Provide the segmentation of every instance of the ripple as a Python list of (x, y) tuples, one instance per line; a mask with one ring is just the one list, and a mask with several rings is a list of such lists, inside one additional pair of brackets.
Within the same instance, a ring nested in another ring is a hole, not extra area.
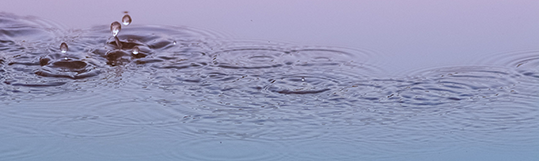
[[(31, 44), (32, 41), (23, 41), (27, 38), (30, 38), (30, 40), (34, 40), (46, 41), (51, 39), (54, 37), (55, 33), (59, 32), (60, 25), (36, 17), (26, 16), (28, 17), (23, 17), (7, 13), (0, 13), (0, 23), (1, 21), (0, 29), (1, 27), (0, 37), (3, 39), (2, 44), (12, 42), (9, 44), (13, 44), (17, 43), (21, 45)], [(12, 51), (10, 50), (0, 50), (3, 51)]]
[[(462, 143), (534, 142), (538, 124), (537, 96), (539, 55), (535, 51), (503, 56), (487, 60), (487, 66), (462, 66), (426, 69), (406, 73), (404, 77), (389, 77), (372, 61), (373, 53), (361, 50), (331, 47), (309, 46), (296, 46), (291, 44), (228, 40), (217, 34), (184, 27), (137, 25), (124, 26), (117, 37), (112, 37), (108, 26), (97, 26), (91, 29), (65, 30), (60, 26), (35, 18), (21, 17), (1, 13), (0, 21), (0, 98), (2, 102), (0, 120), (8, 123), (5, 131), (18, 134), (39, 134), (79, 140), (90, 145), (74, 147), (82, 154), (121, 159), (160, 155), (182, 160), (265, 160), (329, 158), (333, 160), (374, 159), (385, 153), (402, 154), (444, 151)], [(0, 149), (10, 161), (19, 157), (34, 156), (33, 152), (8, 148)], [(70, 47), (64, 53), (57, 47), (64, 42)], [(27, 124), (19, 126), (21, 120), (27, 120)], [(35, 120), (39, 126), (27, 125)], [(23, 138), (9, 137), (15, 140)]]
[[(2, 48), (1, 68), (2, 94), (10, 97), (2, 97), (2, 100), (12, 100), (36, 98), (40, 96), (22, 93), (44, 94), (51, 95), (71, 91), (74, 87), (79, 89), (91, 88), (98, 84), (104, 85), (100, 80), (109, 79), (111, 75), (119, 75), (118, 71), (129, 72), (130, 63), (134, 61), (137, 65), (159, 62), (166, 60), (173, 61), (179, 55), (190, 52), (194, 52), (216, 46), (209, 43), (219, 36), (209, 32), (181, 27), (139, 26), (130, 26), (124, 29), (120, 35), (120, 41), (124, 48), (117, 49), (110, 41), (110, 33), (98, 27), (88, 30), (64, 30), (59, 26), (34, 17), (20, 17), (8, 14), (1, 14), (0, 18), (4, 25), (0, 27), (2, 31)], [(66, 42), (70, 48), (69, 52), (61, 53), (58, 48), (59, 42)], [(130, 54), (133, 47), (140, 48), (140, 54), (134, 55)], [(125, 69), (109, 68), (120, 65)], [(140, 69), (132, 69), (136, 71)]]
[(527, 69), (532, 68), (539, 66), (539, 51), (525, 51), (521, 52), (515, 52), (498, 54), (487, 58), (483, 59), (477, 63), (488, 65), (500, 65), (513, 68), (523, 68)]
[(53, 120), (46, 121), (40, 125), (48, 127), (48, 132), (55, 135), (62, 136), (70, 138), (84, 138), (107, 137), (111, 137), (123, 135), (132, 135), (140, 132), (141, 128), (134, 128), (118, 126), (114, 126), (106, 125), (102, 124), (104, 118), (97, 115), (83, 115), (79, 116), (74, 116), (57, 118)]
[[(347, 122), (350, 116), (348, 111), (354, 108), (351, 104), (354, 98), (346, 96), (346, 92), (359, 80), (368, 79), (367, 74), (379, 69), (363, 63), (368, 54), (345, 50), (327, 48), (301, 47), (292, 47), (252, 44), (226, 44), (219, 49), (201, 53), (182, 53), (182, 59), (170, 59), (163, 57), (158, 57), (160, 63), (140, 68), (141, 72), (134, 74), (127, 91), (134, 87), (144, 88), (147, 95), (161, 99), (164, 104), (172, 108), (183, 107), (183, 111), (178, 116), (184, 115), (180, 122), (188, 124), (182, 127), (182, 131), (188, 131), (192, 133), (217, 135), (230, 133), (250, 138), (266, 137), (280, 139), (306, 139), (324, 136), (327, 133), (315, 131), (317, 125)], [(216, 129), (215, 124), (226, 127), (233, 126), (239, 130)], [(244, 131), (247, 127), (257, 129)], [(154, 89), (162, 89), (164, 93)], [(343, 99), (351, 102), (342, 102)]]
[[(355, 63), (356, 57), (352, 53), (336, 50), (310, 48), (282, 49), (275, 47), (245, 46), (243, 47), (235, 47), (207, 53), (195, 54), (180, 61), (163, 61), (163, 65), (155, 67), (162, 69), (169, 69), (167, 73), (158, 73), (155, 76), (154, 84), (162, 84), (165, 88), (176, 91), (186, 91), (183, 87), (187, 86), (192, 89), (196, 89), (197, 93), (201, 92), (206, 93), (229, 93), (235, 91), (241, 91), (251, 95), (263, 93), (266, 91), (282, 94), (316, 94), (345, 87), (355, 80), (359, 79), (377, 68), (366, 67), (366, 64)], [(199, 87), (192, 87), (198, 83)]]
[(284, 116), (280, 117), (276, 116), (269, 116), (252, 112), (242, 112), (245, 111), (251, 111), (249, 110), (221, 110), (212, 114), (190, 115), (182, 118), (183, 123), (177, 127), (171, 127), (173, 130), (185, 132), (195, 135), (205, 135), (209, 137), (226, 137), (242, 139), (256, 139), (279, 140), (309, 140), (329, 135), (328, 131), (318, 130), (317, 123), (312, 123), (308, 121), (316, 121), (312, 115), (309, 119), (304, 119), (310, 117), (288, 118), (291, 116)]
[(61, 152), (58, 148), (60, 144), (57, 140), (51, 139), (46, 138), (48, 137), (37, 137), (5, 136), (0, 138), (0, 140), (4, 145), (0, 146), (0, 160), (14, 160), (37, 159), (42, 159), (46, 155), (57, 155)]
[(478, 63), (490, 65), (498, 65), (503, 66), (518, 73), (520, 77), (519, 80), (523, 85), (521, 86), (527, 87), (520, 90), (523, 92), (525, 91), (528, 96), (533, 97), (539, 97), (537, 85), (539, 82), (539, 51), (528, 51), (524, 52), (516, 52), (499, 54), (488, 58), (484, 59)]
[[(495, 144), (501, 142), (506, 142), (506, 144), (513, 144), (517, 145), (526, 142), (538, 142), (537, 138), (535, 134), (539, 126), (537, 118), (539, 118), (539, 111), (536, 107), (536, 101), (532, 102), (518, 101), (513, 101), (511, 102), (498, 102), (475, 106), (452, 111), (445, 115), (450, 126), (453, 131), (458, 131), (463, 135), (458, 138), (468, 142), (485, 142), (491, 144)], [(479, 135), (482, 137), (470, 137)]]
[(54, 155), (60, 153), (61, 146), (59, 146), (61, 142), (57, 140), (52, 137), (42, 133), (41, 130), (44, 129), (36, 124), (41, 120), (31, 120), (12, 118), (8, 117), (0, 116), (0, 120), (3, 124), (0, 124), (0, 141), (2, 142), (2, 146), (0, 146), (0, 160), (13, 160), (36, 159), (41, 158), (45, 155)]
[(147, 26), (135, 25), (131, 25), (121, 30), (123, 31), (118, 37), (121, 44), (121, 48), (117, 46), (114, 38), (110, 36), (110, 32), (106, 26), (97, 26), (87, 31), (82, 31), (80, 41), (78, 41), (82, 46), (98, 49), (105, 47), (110, 49), (131, 49), (136, 46), (144, 46), (153, 51), (154, 53), (159, 55), (164, 54), (168, 54), (190, 48), (201, 48), (210, 49), (215, 46), (216, 41), (222, 36), (210, 32), (193, 29), (185, 27), (157, 26), (145, 25)]
[[(71, 114), (76, 114), (87, 110), (87, 104), (92, 104), (96, 102), (94, 101), (101, 98), (95, 96), (92, 91), (80, 90), (76, 90), (68, 92), (61, 88), (59, 89), (47, 89), (50, 90), (59, 90), (54, 94), (49, 93), (33, 94), (24, 93), (34, 97), (30, 98), (23, 97), (23, 100), (15, 99), (8, 102), (4, 102), (6, 106), (1, 106), (0, 109), (3, 111), (0, 115), (2, 115), (13, 118), (28, 119), (30, 120), (35, 119), (54, 119), (68, 116)], [(75, 85), (73, 88), (77, 88)]]
[(102, 119), (96, 121), (100, 124), (111, 126), (145, 127), (152, 126), (150, 127), (173, 126), (179, 124), (184, 116), (189, 115), (190, 110), (183, 106), (168, 106), (161, 103), (165, 98), (154, 97), (148, 94), (146, 98), (128, 98), (121, 96), (124, 94), (129, 95), (129, 93), (113, 93), (117, 96), (113, 96), (108, 93), (99, 95), (106, 98), (100, 98), (101, 102), (92, 104), (87, 107), (93, 111), (95, 115)]
[(182, 140), (174, 144), (172, 148), (175, 148), (168, 154), (171, 158), (183, 160), (279, 160), (286, 156), (286, 152), (284, 147), (276, 142), (260, 140), (246, 139), (209, 138), (194, 138), (187, 140)]
[[(97, 75), (98, 73), (93, 66), (78, 55), (68, 55), (64, 56), (60, 55), (57, 47), (59, 45), (52, 42), (57, 42), (58, 37), (62, 37), (63, 33), (60, 26), (38, 18), (32, 17), (20, 17), (2, 13), (0, 16), (0, 21), (5, 22), (0, 28), (3, 45), (2, 54), (4, 58), (2, 60), (3, 77), (1, 79), (3, 83), (2, 89), (8, 97), (3, 99), (36, 98), (40, 94), (51, 94), (72, 91), (68, 88), (60, 89), (61, 87), (72, 83), (73, 81), (57, 79), (41, 78), (43, 77), (68, 78), (73, 79), (91, 77)], [(27, 93), (39, 94), (33, 95)]]
[[(536, 106), (537, 101), (528, 91), (529, 86), (522, 82), (520, 74), (504, 67), (474, 66), (472, 67), (450, 67), (424, 70), (411, 73), (407, 78), (395, 78), (364, 80), (356, 83), (346, 93), (357, 99), (363, 100), (356, 103), (354, 112), (343, 115), (352, 118), (348, 120), (355, 127), (344, 130), (336, 130), (341, 132), (350, 131), (343, 136), (351, 141), (362, 142), (367, 142), (374, 145), (385, 145), (371, 150), (375, 153), (391, 151), (404, 154), (426, 152), (430, 151), (439, 152), (451, 149), (450, 144), (477, 142), (485, 142), (491, 144), (498, 144), (502, 142), (515, 142), (536, 141), (536, 137), (531, 135), (537, 128), (536, 120), (538, 113)], [(423, 145), (431, 148), (409, 148), (418, 145)], [(366, 105), (356, 105), (361, 103)]]
[(129, 135), (129, 138), (124, 135), (120, 137), (105, 137), (86, 139), (79, 139), (74, 141), (73, 144), (77, 144), (78, 146), (72, 148), (74, 155), (84, 158), (103, 158), (115, 160), (122, 160), (127, 159), (132, 160), (136, 160), (140, 159), (149, 160), (162, 157), (167, 150), (166, 145), (170, 144), (170, 139), (174, 139), (169, 136), (165, 136), (157, 134), (159, 132), (154, 132), (146, 130), (142, 130), (134, 135)]
[(372, 151), (369, 146), (374, 146), (372, 145), (365, 145), (365, 143), (358, 142), (344, 141), (339, 141), (324, 139), (320, 139), (320, 140), (295, 143), (291, 149), (293, 154), (299, 154), (297, 155), (291, 155), (289, 160), (321, 160), (319, 159), (328, 160), (371, 160), (380, 159), (379, 155), (380, 156), (384, 156), (376, 151)]
[(519, 92), (517, 75), (511, 71), (504, 68), (474, 66), (476, 67), (453, 67), (434, 69), (418, 72), (411, 74), (409, 80), (405, 80), (406, 83), (401, 83), (395, 86), (391, 86), (386, 89), (393, 92), (387, 95), (403, 105), (418, 107), (425, 106), (433, 106), (446, 104), (467, 103), (473, 103), (489, 101), (510, 101), (511, 97)]

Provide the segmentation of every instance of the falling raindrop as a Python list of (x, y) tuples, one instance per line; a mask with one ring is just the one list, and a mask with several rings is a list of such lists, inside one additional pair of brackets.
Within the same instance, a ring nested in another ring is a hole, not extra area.
[(111, 26), (111, 31), (113, 36), (117, 36), (121, 29), (121, 24), (118, 22), (116, 21), (112, 23)]
[(132, 53), (135, 55), (137, 55), (139, 52), (140, 51), (138, 47), (134, 47)]
[(131, 17), (127, 14), (123, 16), (122, 21), (123, 25), (129, 25), (132, 21)]
[(64, 41), (60, 46), (61, 53), (67, 53), (68, 47), (66, 43)]

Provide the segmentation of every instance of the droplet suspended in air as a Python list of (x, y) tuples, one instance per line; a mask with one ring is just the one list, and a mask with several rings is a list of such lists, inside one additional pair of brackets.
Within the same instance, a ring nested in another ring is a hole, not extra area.
[(178, 43), (175, 41), (173, 41), (173, 45), (176, 45)]
[(139, 54), (140, 51), (138, 47), (134, 47), (132, 53), (135, 55)]
[(121, 24), (118, 22), (116, 21), (112, 23), (111, 26), (111, 31), (113, 36), (117, 36), (121, 29)]
[(123, 25), (129, 25), (132, 21), (131, 17), (127, 14), (123, 16), (122, 21)]
[(60, 46), (61, 53), (67, 53), (68, 47), (66, 43), (64, 41)]

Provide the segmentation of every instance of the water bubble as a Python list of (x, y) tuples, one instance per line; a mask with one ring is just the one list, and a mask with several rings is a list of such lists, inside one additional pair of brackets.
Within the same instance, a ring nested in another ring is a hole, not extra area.
[(118, 22), (116, 21), (112, 23), (111, 26), (111, 31), (113, 36), (117, 36), (121, 29), (121, 24)]
[(139, 52), (140, 51), (138, 47), (134, 47), (132, 53), (135, 55), (137, 55)]
[(67, 44), (64, 42), (60, 45), (61, 54), (62, 53), (66, 53), (68, 49), (68, 48)]
[(124, 15), (122, 19), (122, 23), (125, 25), (129, 25), (132, 21), (131, 17), (130, 16), (126, 14), (127, 15)]

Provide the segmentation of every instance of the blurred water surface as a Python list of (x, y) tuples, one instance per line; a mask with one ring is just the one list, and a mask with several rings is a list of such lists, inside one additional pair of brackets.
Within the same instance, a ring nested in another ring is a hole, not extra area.
[[(514, 9), (510, 6), (539, 8), (536, 2), (521, 1), (510, 3), (493, 2), (485, 5), (495, 7), (472, 12), (477, 7), (475, 2), (435, 3), (418, 1), (415, 5), (393, 2), (386, 4), (375, 2), (342, 2), (334, 4), (317, 0), (302, 10), (291, 11), (304, 4), (299, 1), (283, 3), (243, 2), (248, 7), (267, 7), (285, 12), (263, 16), (267, 9), (251, 14), (231, 12), (216, 20), (223, 21), (235, 14), (250, 17), (242, 20), (261, 18), (265, 23), (290, 21), (291, 29), (284, 29), (277, 23), (272, 30), (265, 27), (241, 27), (247, 31), (237, 36), (221, 33), (220, 29), (231, 32), (229, 26), (245, 25), (245, 22), (221, 22), (228, 25), (199, 27), (194, 16), (174, 15), (172, 20), (169, 14), (141, 14), (139, 10), (130, 10), (131, 24), (122, 26), (117, 37), (113, 37), (109, 23), (116, 21), (122, 22), (123, 15), (116, 2), (104, 7), (105, 12), (87, 11), (98, 17), (105, 14), (107, 18), (91, 19), (89, 15), (77, 17), (76, 6), (67, 1), (64, 7), (64, 18), (75, 17), (82, 20), (62, 20), (55, 22), (38, 17), (0, 13), (0, 155), (0, 160), (495, 160), (536, 160), (539, 147), (539, 48), (539, 31), (526, 28), (537, 24), (538, 19), (524, 16), (539, 10)], [(339, 19), (320, 25), (330, 29), (315, 32), (308, 28), (320, 29), (313, 17), (326, 20), (339, 15), (346, 15), (371, 23), (355, 29), (356, 34), (377, 26), (387, 28), (372, 29), (361, 38), (340, 33)], [(503, 22), (526, 23), (512, 28), (496, 26), (481, 28), (483, 24), (468, 23), (479, 19), (491, 25)], [(520, 11), (505, 17), (520, 16), (518, 21), (479, 13), (489, 13), (501, 7), (503, 12)], [(199, 21), (223, 12), (217, 10), (199, 17)], [(392, 24), (404, 24), (392, 33), (386, 33)], [(457, 9), (471, 15), (458, 20), (448, 18), (460, 18)], [(145, 3), (124, 3), (127, 10)], [(389, 14), (366, 9), (377, 5)], [(163, 13), (172, 12), (158, 3), (147, 7), (163, 7)], [(279, 15), (293, 15), (277, 22)], [(455, 13), (438, 20), (434, 16)], [(450, 8), (439, 12), (432, 11), (445, 6)], [(446, 23), (458, 26), (468, 25), (457, 30)], [(409, 48), (398, 42), (418, 45)], [(465, 36), (469, 45), (459, 44)], [(24, 7), (30, 8), (44, 2), (37, 2)], [(206, 11), (223, 2), (214, 2)], [(356, 14), (353, 9), (374, 17)], [(302, 25), (308, 32), (293, 28)], [(35, 10), (33, 15), (41, 15), (42, 10)], [(433, 30), (437, 25), (449, 28)], [(410, 22), (390, 21), (414, 19)], [(291, 22), (300, 17), (303, 22)], [(394, 39), (386, 44), (379, 41)], [(420, 6), (433, 8), (417, 10)], [(254, 9), (240, 8), (240, 12)], [(153, 24), (149, 17), (157, 17)], [(234, 5), (224, 11), (233, 11)], [(25, 14), (24, 10), (11, 12)], [(402, 18), (392, 18), (401, 13)], [(350, 3), (356, 6), (343, 7)], [(323, 13), (327, 10), (338, 13)], [(418, 23), (433, 23), (414, 26)], [(201, 4), (185, 3), (194, 6)]]

